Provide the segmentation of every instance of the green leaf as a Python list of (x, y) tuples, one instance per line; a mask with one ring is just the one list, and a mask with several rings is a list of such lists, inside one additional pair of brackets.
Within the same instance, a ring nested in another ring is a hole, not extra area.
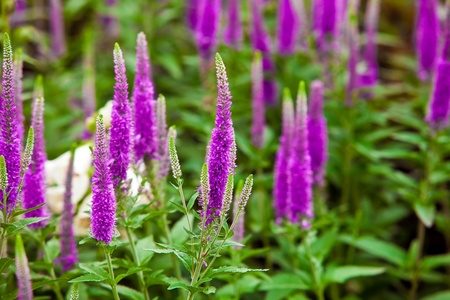
[(187, 206), (187, 210), (190, 211), (194, 205), (197, 198), (198, 198), (199, 194), (199, 192), (197, 192), (193, 195), (192, 195), (189, 201)]
[(430, 228), (433, 225), (435, 216), (435, 206), (433, 205), (425, 205), (421, 203), (417, 202), (414, 205), (414, 209), (417, 215), (426, 227)]
[(90, 282), (101, 282), (105, 280), (104, 278), (99, 276), (95, 274), (86, 274), (69, 281), (69, 283)]
[(259, 289), (264, 291), (279, 290), (306, 290), (310, 289), (308, 282), (303, 278), (296, 274), (288, 273), (280, 273), (271, 278), (273, 282), (267, 281), (262, 283)]
[(30, 212), (38, 209), (46, 204), (47, 203), (43, 203), (39, 205), (32, 208), (26, 209), (15, 209), (13, 213), (12, 212), (12, 217), (14, 217)]
[(446, 300), (450, 299), (450, 290), (446, 291), (444, 291), (433, 294), (420, 299), (421, 300)]
[(121, 285), (117, 285), (117, 292), (122, 296), (129, 299), (136, 300), (144, 300), (144, 297), (142, 293), (128, 287)]
[(424, 257), (421, 261), (420, 266), (423, 268), (427, 269), (431, 269), (442, 266), (449, 266), (450, 264), (450, 254), (442, 254), (444, 255), (428, 256)]
[(15, 260), (6, 257), (5, 258), (1, 258), (0, 261), (0, 274), (4, 272), (3, 271), (7, 269), (9, 265), (13, 263), (14, 261)]
[(373, 237), (368, 236), (355, 239), (351, 236), (347, 235), (343, 235), (338, 238), (342, 241), (355, 247), (363, 250), (375, 256), (383, 259), (396, 265), (401, 266), (405, 263), (406, 257), (406, 252), (398, 246), (377, 239)]
[[(189, 236), (184, 229), (185, 228), (190, 228), (188, 221), (188, 217), (184, 216), (182, 218), (175, 223), (171, 229), (171, 234), (173, 242), (173, 243), (178, 244), (184, 243), (185, 241), (189, 239)], [(189, 220), (192, 226), (193, 217), (192, 214), (189, 214)]]
[(360, 266), (343, 266), (337, 267), (328, 268), (325, 274), (325, 279), (331, 282), (343, 283), (352, 278), (362, 277), (369, 276), (373, 276), (381, 274), (385, 272), (385, 268), (380, 267)]
[(143, 270), (143, 268), (138, 267), (134, 267), (129, 269), (128, 269), (126, 273), (121, 274), (117, 275), (117, 277), (115, 279), (116, 284), (120, 282), (122, 279), (131, 275), (139, 272)]
[(37, 223), (43, 220), (45, 220), (49, 218), (50, 217), (40, 217), (38, 218), (28, 218), (19, 220), (9, 225), (12, 225), (7, 228), (7, 232), (6, 236), (10, 236), (18, 233), (25, 227), (31, 224)]
[(60, 253), (60, 245), (58, 240), (55, 236), (54, 238), (47, 242), (45, 246), (46, 246), (47, 252), (50, 259), (52, 261), (58, 257)]
[(176, 207), (178, 211), (183, 212), (181, 213), (185, 214), (185, 210), (183, 206), (182, 205), (177, 203), (174, 201), (170, 201), (170, 203)]
[(206, 275), (206, 277), (211, 277), (211, 278), (219, 276), (228, 273), (238, 273), (257, 272), (265, 272), (269, 270), (270, 269), (252, 269), (241, 267), (227, 266), (223, 266), (217, 269), (210, 269)]
[(88, 272), (89, 273), (97, 275), (99, 277), (100, 277), (105, 280), (109, 278), (111, 278), (110, 277), (109, 273), (102, 268), (92, 263), (80, 263), (79, 266), (82, 269)]

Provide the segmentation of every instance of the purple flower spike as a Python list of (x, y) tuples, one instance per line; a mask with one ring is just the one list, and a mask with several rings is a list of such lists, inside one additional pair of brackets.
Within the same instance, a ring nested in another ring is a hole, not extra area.
[(429, 122), (431, 127), (436, 130), (441, 130), (446, 127), (448, 123), (450, 98), (450, 62), (448, 61), (440, 60), (437, 66), (437, 70), (434, 82), (434, 86), (432, 96), (430, 99), (426, 121)]
[(199, 10), (200, 2), (203, 0), (187, 0), (187, 6), (186, 11), (187, 19), (186, 17), (187, 26), (191, 31), (195, 32), (197, 26), (199, 15)]
[[(34, 130), (34, 146), (31, 163), (24, 176), (23, 200), (22, 204), (24, 209), (29, 209), (46, 202), (45, 167), (45, 163), (47, 159), (45, 150), (44, 129), (44, 99), (41, 97), (34, 100), (31, 125)], [(37, 209), (24, 214), (25, 218), (40, 217), (47, 217), (49, 214), (45, 205)], [(45, 220), (29, 225), (30, 228), (46, 227), (46, 220)]]
[(377, 48), (377, 39), (378, 25), (380, 9), (380, 0), (371, 0), (368, 4), (366, 11), (365, 24), (365, 34), (366, 38), (363, 57), (365, 68), (364, 72), (359, 76), (359, 86), (371, 86), (376, 85), (378, 78)]
[(17, 234), (15, 238), (15, 253), (16, 275), (18, 287), (18, 291), (17, 298), (19, 300), (32, 300), (33, 298), (32, 284), (30, 270), (28, 260), (22, 239), (20, 234)]
[(313, 218), (312, 195), (312, 181), (311, 160), (309, 152), (307, 118), (307, 99), (303, 82), (301, 82), (297, 97), (296, 110), (294, 129), (294, 136), (288, 163), (288, 194), (289, 218), (292, 223), (297, 223), (299, 220), (299, 214), (308, 218)]
[(209, 145), (209, 152), (207, 160), (210, 187), (209, 200), (207, 208), (207, 218), (206, 227), (212, 222), (212, 220), (220, 215), (222, 207), (222, 203), (229, 174), (233, 173), (234, 165), (234, 132), (230, 109), (232, 105), (225, 66), (222, 59), (218, 53), (216, 55), (216, 72), (218, 85), (217, 113), (216, 111), (215, 127), (212, 132), (212, 136)]
[(315, 183), (322, 183), (324, 174), (324, 169), (327, 159), (327, 144), (328, 140), (327, 131), (327, 125), (325, 117), (323, 115), (323, 101), (324, 85), (321, 81), (317, 80), (310, 83), (310, 108), (308, 116), (308, 138), (311, 161), (311, 167), (313, 174)]
[(267, 30), (263, 13), (263, 7), (264, 3), (260, 0), (251, 0), (250, 4), (251, 14), (250, 38), (252, 45), (253, 49), (258, 50), (264, 53), (269, 53), (271, 50), (271, 42), (270, 37)]
[(114, 105), (113, 103), (109, 145), (110, 151), (110, 162), (111, 174), (114, 185), (114, 187), (118, 186), (120, 182), (126, 179), (126, 173), (130, 160), (130, 155), (131, 139), (130, 135), (131, 129), (131, 110), (128, 98), (128, 86), (127, 82), (125, 64), (122, 53), (117, 42), (114, 49), (115, 76), (116, 84), (115, 82)]
[(446, 1), (445, 8), (446, 14), (444, 32), (444, 42), (442, 55), (441, 58), (447, 61), (450, 61), (450, 1)]
[(434, 70), (436, 62), (439, 43), (440, 22), (438, 16), (438, 0), (418, 0), (418, 3), (416, 17), (416, 26), (415, 37), (418, 66), (418, 76), (421, 81), (431, 78), (431, 74)]
[(278, 22), (277, 45), (278, 51), (282, 54), (292, 54), (296, 50), (297, 42), (299, 36), (301, 23), (300, 21), (299, 14), (294, 6), (294, 3), (290, 0), (280, 0), (278, 8)]
[(275, 169), (274, 174), (274, 188), (273, 192), (274, 200), (274, 206), (276, 214), (276, 220), (277, 224), (281, 224), (283, 216), (287, 216), (288, 184), (288, 164), (294, 131), (294, 107), (289, 89), (285, 88), (284, 93), (282, 111), (282, 133), (280, 137), (280, 145), (276, 155)]
[(62, 213), (61, 226), (60, 250), (61, 254), (59, 260), (62, 264), (63, 269), (66, 271), (72, 269), (72, 267), (78, 263), (78, 252), (76, 247), (76, 243), (73, 231), (73, 220), (72, 193), (73, 167), (75, 151), (74, 148), (71, 152), (71, 155), (69, 163), (66, 177), (64, 197), (64, 205)]
[(53, 53), (56, 57), (60, 57), (66, 54), (66, 50), (66, 40), (65, 40), (63, 8), (62, 1), (60, 0), (50, 0), (50, 19), (51, 41), (52, 49)]
[[(6, 193), (10, 195), (7, 198), (7, 212), (10, 213), (15, 208), (16, 204), (18, 188), (20, 180), (21, 158), (21, 146), (18, 133), (18, 124), (15, 100), (14, 70), (12, 52), (9, 36), (5, 32), (4, 37), (3, 60), (2, 85), (0, 108), (0, 155), (4, 156), (6, 162), (6, 166), (8, 177), (8, 187)], [(4, 204), (3, 192), (0, 192), (0, 202)], [(0, 209), (4, 206), (0, 204)]]
[(265, 108), (263, 90), (263, 78), (262, 65), (261, 52), (256, 52), (252, 66), (251, 74), (252, 78), (252, 113), (251, 140), (253, 145), (261, 150), (264, 146), (265, 136)]
[(338, 24), (339, 14), (338, 10), (339, 8), (337, 0), (314, 0), (313, 9), (313, 29), (316, 36), (317, 48), (322, 52), (328, 51), (332, 46), (333, 48), (338, 32)]
[(202, 0), (199, 4), (198, 18), (196, 26), (196, 32), (195, 37), (198, 45), (200, 57), (204, 60), (208, 61), (212, 59), (217, 47), (219, 28), (220, 30), (221, 4), (221, 0)]
[(136, 49), (137, 53), (136, 73), (132, 98), (134, 106), (134, 133), (135, 137), (134, 144), (135, 159), (137, 163), (142, 160), (145, 156), (151, 159), (158, 157), (158, 139), (155, 108), (156, 102), (154, 99), (154, 87), (152, 82), (150, 79), (150, 65), (146, 37), (142, 32), (138, 34)]
[(94, 157), (94, 162), (95, 170), (92, 179), (92, 210), (91, 215), (92, 235), (96, 240), (105, 242), (106, 244), (110, 243), (114, 235), (116, 219), (116, 213), (115, 196), (110, 171), (108, 161), (108, 155), (106, 141), (106, 135), (104, 122), (101, 114), (97, 119), (96, 125), (97, 127), (95, 142)]
[(228, 21), (224, 31), (224, 35), (223, 39), (225, 44), (236, 49), (237, 50), (241, 49), (242, 45), (243, 37), (243, 30), (241, 16), (241, 0), (229, 0), (227, 9)]

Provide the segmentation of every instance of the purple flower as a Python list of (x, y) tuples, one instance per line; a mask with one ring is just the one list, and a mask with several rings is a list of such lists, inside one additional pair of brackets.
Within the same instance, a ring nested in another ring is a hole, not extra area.
[(326, 120), (323, 115), (323, 101), (324, 85), (320, 80), (316, 80), (310, 83), (310, 108), (308, 116), (308, 134), (309, 150), (311, 158), (311, 167), (313, 174), (315, 183), (320, 183), (323, 181), (324, 169), (327, 159), (327, 143), (328, 141)]
[(330, 49), (335, 41), (338, 33), (338, 9), (337, 0), (314, 0), (313, 9), (313, 29), (315, 33), (316, 37), (317, 48), (322, 52), (324, 52)]
[(14, 63), (14, 73), (15, 95), (15, 100), (17, 115), (18, 124), (17, 129), (19, 141), (20, 145), (23, 146), (23, 142), (24, 128), (23, 123), (25, 119), (23, 115), (22, 95), (23, 89), (23, 84), (22, 80), (23, 76), (23, 63), (22, 50), (18, 49), (16, 57)]
[(260, 149), (264, 148), (265, 132), (265, 108), (263, 90), (263, 76), (262, 65), (261, 52), (256, 52), (252, 66), (251, 74), (252, 78), (252, 115), (251, 138), (252, 144), (256, 147)]
[(15, 253), (16, 275), (18, 287), (18, 295), (17, 293), (18, 300), (32, 300), (33, 298), (32, 284), (30, 270), (28, 260), (22, 239), (20, 234), (17, 234), (15, 238)]
[(228, 2), (227, 11), (228, 21), (224, 31), (223, 39), (225, 44), (238, 50), (242, 47), (243, 35), (243, 30), (241, 16), (241, 0), (229, 0)]
[(63, 6), (61, 0), (50, 0), (50, 14), (49, 12), (50, 20), (51, 42), (53, 54), (57, 57), (60, 57), (66, 54), (66, 42), (65, 38), (64, 25)]
[(131, 113), (130, 104), (128, 98), (128, 87), (124, 60), (118, 44), (116, 43), (114, 48), (115, 78), (116, 82), (115, 85), (114, 102), (111, 117), (112, 115), (109, 146), (110, 152), (110, 170), (113, 182), (115, 187), (119, 185), (120, 181), (126, 180), (126, 173), (130, 160), (130, 155), (131, 139), (130, 135), (131, 129)]
[(154, 99), (154, 87), (152, 82), (150, 79), (150, 64), (148, 54), (147, 43), (145, 34), (142, 32), (138, 34), (136, 50), (137, 54), (136, 73), (132, 98), (134, 106), (133, 105), (134, 117), (134, 149), (136, 161), (137, 162), (141, 161), (146, 156), (151, 159), (158, 157), (158, 138), (155, 109), (156, 103)]
[(264, 99), (267, 104), (273, 104), (276, 102), (277, 92), (277, 88), (276, 81), (271, 77), (275, 71), (275, 65), (271, 56), (271, 41), (265, 23), (263, 12), (263, 8), (264, 2), (261, 0), (251, 0), (250, 3), (251, 18), (250, 27), (250, 39), (253, 49), (262, 53), (263, 59), (263, 71), (265, 76), (264, 83)]
[(187, 19), (186, 17), (187, 26), (191, 31), (195, 32), (197, 26), (199, 15), (199, 7), (201, 3), (202, 0), (186, 0), (187, 4), (186, 13)]
[[(44, 99), (41, 97), (34, 100), (31, 125), (34, 130), (34, 146), (31, 163), (26, 172), (24, 177), (23, 200), (22, 204), (24, 209), (30, 209), (46, 202), (45, 168), (46, 156), (44, 134)], [(45, 206), (45, 205), (35, 210), (25, 213), (25, 218), (40, 217), (47, 217), (49, 214)], [(32, 228), (45, 227), (46, 223), (46, 219), (28, 226)]]
[(445, 61), (450, 61), (450, 2), (446, 0), (445, 8), (446, 14), (444, 30), (444, 39), (443, 46), (442, 59), (447, 60)]
[[(5, 32), (4, 37), (3, 66), (1, 99), (0, 104), (0, 154), (5, 158), (9, 184), (6, 193), (10, 195), (7, 198), (7, 212), (10, 213), (15, 208), (16, 204), (18, 188), (20, 181), (21, 159), (21, 146), (19, 138), (17, 114), (15, 102), (14, 70), (12, 52), (9, 36)], [(0, 202), (4, 204), (3, 194), (4, 193), (0, 192)], [(1, 209), (4, 205), (0, 205)]]
[(167, 133), (166, 113), (166, 109), (165, 98), (163, 95), (160, 95), (157, 101), (157, 121), (158, 125), (159, 147), (158, 153), (159, 152), (160, 161), (158, 175), (160, 179), (167, 176), (169, 172), (170, 166), (170, 160), (168, 150), (168, 141), (172, 136), (176, 141), (176, 131), (172, 126)]
[(251, 0), (250, 3), (251, 18), (250, 27), (250, 39), (254, 50), (258, 50), (264, 53), (269, 53), (271, 50), (271, 41), (265, 23), (263, 12), (263, 4), (262, 0)]
[(448, 122), (449, 113), (450, 91), (450, 61), (440, 60), (438, 63), (437, 68), (432, 95), (430, 99), (426, 121), (430, 123), (430, 126), (434, 129), (441, 130), (445, 128)]
[(277, 223), (280, 224), (283, 216), (287, 216), (288, 186), (288, 163), (294, 135), (294, 109), (289, 89), (285, 88), (284, 93), (282, 111), (282, 133), (280, 137), (280, 145), (276, 155), (275, 169), (274, 174), (274, 188), (273, 192), (274, 200), (274, 205)]
[(415, 38), (418, 67), (418, 76), (420, 80), (425, 80), (429, 78), (434, 70), (436, 61), (439, 42), (439, 35), (440, 27), (438, 15), (438, 0), (418, 0), (416, 19), (416, 25)]
[(289, 218), (292, 223), (298, 223), (299, 214), (308, 218), (313, 218), (312, 195), (312, 181), (311, 160), (309, 152), (307, 118), (307, 101), (304, 84), (305, 83), (301, 82), (297, 97), (293, 142), (290, 150), (288, 162), (288, 194)]
[(208, 168), (210, 190), (207, 211), (208, 220), (206, 225), (210, 224), (214, 218), (219, 216), (221, 212), (223, 199), (226, 185), (229, 174), (233, 172), (234, 166), (233, 156), (234, 138), (233, 122), (232, 122), (230, 109), (231, 107), (231, 97), (228, 85), (225, 66), (222, 59), (219, 54), (216, 54), (216, 71), (218, 86), (217, 113), (216, 111), (215, 127), (212, 132), (212, 135), (209, 146), (209, 152), (207, 160)]
[(103, 241), (108, 245), (111, 241), (115, 230), (116, 216), (115, 196), (108, 161), (108, 155), (106, 143), (106, 135), (104, 122), (101, 114), (97, 119), (96, 125), (97, 127), (95, 142), (94, 157), (94, 164), (95, 168), (92, 180), (92, 211), (91, 216), (92, 236), (99, 241)]
[(10, 18), (11, 27), (14, 28), (19, 26), (27, 21), (29, 8), (28, 7), (27, 1), (23, 0), (17, 0), (15, 4), (14, 11), (11, 15)]
[(359, 86), (372, 86), (376, 84), (378, 79), (377, 47), (377, 36), (378, 26), (380, 7), (380, 0), (371, 0), (368, 4), (366, 11), (365, 24), (365, 34), (366, 38), (363, 57), (363, 61), (365, 66), (365, 70), (359, 76)]
[(217, 48), (218, 36), (220, 26), (221, 8), (221, 0), (200, 0), (200, 2), (198, 5), (198, 18), (196, 26), (195, 36), (198, 46), (200, 57), (208, 62), (212, 58)]
[(299, 36), (301, 23), (300, 20), (299, 15), (294, 5), (291, 0), (280, 0), (278, 8), (278, 20), (277, 47), (279, 52), (283, 54), (292, 54), (296, 50), (297, 42)]
[(78, 253), (73, 232), (73, 218), (72, 195), (73, 166), (74, 160), (75, 150), (74, 148), (71, 152), (69, 163), (66, 176), (65, 188), (64, 197), (64, 205), (62, 213), (61, 224), (60, 250), (61, 254), (59, 260), (62, 264), (62, 266), (65, 271), (69, 270), (78, 263)]

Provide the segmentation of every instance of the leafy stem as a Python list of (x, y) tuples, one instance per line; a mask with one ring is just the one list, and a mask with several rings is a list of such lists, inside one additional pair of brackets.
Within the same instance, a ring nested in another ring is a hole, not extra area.
[(312, 258), (312, 255), (310, 247), (309, 242), (306, 237), (304, 244), (305, 244), (305, 248), (307, 256), (310, 266), (314, 281), (315, 285), (315, 292), (318, 299), (319, 300), (324, 300), (324, 295), (322, 286), (320, 281), (319, 274), (318, 274)]
[[(131, 229), (130, 228), (127, 223), (124, 219), (124, 223), (128, 225), (125, 226), (130, 245), (133, 258), (133, 259), (139, 268), (140, 266), (140, 260), (138, 255), (136, 249), (132, 235)], [(139, 284), (140, 288), (142, 291), (146, 300), (150, 300), (150, 295), (149, 297), (148, 291), (145, 284), (144, 276), (142, 271), (138, 271)]]
[(56, 295), (58, 300), (64, 300), (59, 284), (56, 280), (56, 275), (54, 270), (54, 266), (50, 256), (49, 256), (45, 242), (45, 239), (44, 234), (42, 229), (41, 231), (41, 236), (40, 241), (42, 249), (44, 253), (44, 260), (49, 266), (49, 272), (51, 276), (51, 278), (56, 281), (55, 282), (52, 286), (53, 289)]
[(113, 294), (115, 300), (120, 300), (117, 290), (116, 285), (115, 279), (112, 262), (111, 258), (111, 254), (109, 249), (106, 248), (109, 246), (105, 245), (103, 246), (109, 272), (111, 279), (111, 286)]

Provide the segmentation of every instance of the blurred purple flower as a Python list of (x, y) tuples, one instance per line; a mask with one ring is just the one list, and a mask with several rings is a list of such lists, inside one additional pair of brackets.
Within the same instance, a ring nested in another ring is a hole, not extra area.
[(313, 6), (313, 30), (316, 36), (317, 49), (322, 52), (326, 52), (331, 48), (335, 48), (335, 44), (338, 33), (339, 23), (338, 25), (339, 15), (339, 5), (337, 4), (337, 0), (314, 0)]
[(294, 121), (294, 136), (288, 160), (288, 196), (289, 218), (292, 223), (297, 223), (299, 220), (299, 214), (308, 218), (313, 218), (312, 195), (312, 181), (311, 160), (309, 152), (307, 118), (307, 99), (304, 84), (301, 81), (296, 103), (296, 113)]
[(442, 54), (441, 58), (447, 61), (450, 61), (450, 1), (446, 1), (445, 8), (446, 18), (445, 16), (444, 31), (444, 37)]
[(225, 66), (222, 59), (219, 54), (216, 54), (216, 70), (218, 91), (217, 108), (215, 123), (215, 127), (212, 132), (212, 136), (209, 145), (209, 153), (207, 159), (210, 189), (208, 206), (207, 207), (207, 226), (217, 217), (221, 214), (222, 203), (229, 174), (233, 172), (234, 166), (233, 150), (234, 145), (234, 136), (233, 123), (231, 117), (231, 97)]
[(417, 0), (418, 2), (417, 6), (415, 39), (418, 65), (418, 76), (421, 81), (426, 80), (430, 78), (432, 73), (434, 70), (436, 62), (439, 43), (440, 26), (438, 14), (438, 0)]
[(66, 54), (66, 48), (65, 31), (63, 9), (63, 5), (61, 0), (48, 0), (50, 1), (49, 5), (50, 9), (50, 20), (51, 42), (53, 55), (54, 55), (58, 58)]
[(111, 123), (109, 147), (110, 153), (110, 170), (114, 186), (114, 187), (118, 186), (120, 182), (126, 179), (126, 173), (130, 160), (130, 154), (132, 137), (130, 136), (131, 128), (131, 113), (130, 104), (128, 98), (128, 88), (125, 65), (122, 52), (118, 44), (116, 42), (114, 50), (115, 78), (116, 82), (114, 88), (114, 102), (111, 115)]
[(187, 26), (193, 33), (196, 30), (199, 16), (199, 8), (202, 0), (186, 0), (187, 5), (186, 12), (186, 18)]
[(282, 107), (282, 132), (280, 138), (280, 144), (276, 156), (274, 176), (274, 189), (273, 191), (274, 201), (273, 205), (275, 209), (277, 225), (281, 223), (283, 216), (287, 216), (288, 184), (288, 164), (294, 131), (294, 109), (292, 100), (289, 89), (285, 88)]
[(359, 76), (359, 86), (372, 86), (377, 84), (378, 78), (377, 46), (378, 29), (378, 25), (380, 9), (380, 0), (370, 0), (367, 7), (366, 11), (365, 22), (365, 38), (366, 36), (363, 58), (364, 68), (363, 72)]
[(60, 250), (61, 254), (59, 260), (62, 264), (62, 266), (65, 271), (69, 270), (78, 263), (78, 253), (75, 239), (73, 231), (73, 218), (72, 195), (73, 166), (74, 160), (75, 150), (74, 148), (71, 152), (69, 163), (66, 176), (64, 198), (64, 205), (63, 210), (61, 216), (61, 227)]
[(11, 15), (10, 18), (10, 23), (12, 28), (18, 27), (19, 26), (23, 23), (27, 21), (28, 15), (28, 4), (26, 0), (17, 0), (15, 4), (14, 11)]
[(106, 138), (105, 125), (102, 116), (98, 116), (96, 124), (97, 128), (96, 133), (94, 153), (94, 164), (95, 168), (92, 180), (92, 208), (91, 217), (92, 235), (96, 240), (105, 242), (106, 244), (110, 243), (114, 235), (116, 220), (116, 211), (115, 198), (108, 160), (108, 154), (106, 142)]
[(349, 31), (347, 36), (348, 40), (349, 53), (348, 66), (348, 74), (346, 86), (346, 98), (345, 102), (347, 106), (353, 106), (353, 100), (354, 90), (358, 87), (358, 83), (359, 78), (357, 70), (357, 66), (359, 61), (359, 34), (357, 17), (355, 9), (355, 6), (352, 6), (350, 13)]
[[(24, 178), (23, 198), (22, 205), (24, 209), (30, 209), (46, 202), (45, 163), (47, 159), (45, 148), (44, 131), (44, 98), (40, 97), (33, 101), (33, 105), (31, 125), (34, 130), (34, 146), (31, 163), (26, 172)], [(37, 209), (24, 214), (25, 218), (40, 217), (45, 217), (50, 216), (45, 205)], [(43, 221), (29, 225), (30, 228), (46, 227), (46, 220), (41, 220)]]
[[(18, 188), (20, 180), (21, 160), (21, 146), (18, 131), (19, 127), (18, 124), (15, 100), (14, 69), (12, 51), (9, 36), (5, 32), (4, 36), (3, 59), (2, 88), (0, 102), (0, 155), (4, 156), (6, 162), (6, 166), (8, 177), (8, 187), (6, 193), (8, 194), (7, 201), (7, 212), (10, 213), (15, 208), (16, 204)], [(3, 203), (3, 193), (0, 191), (0, 202)], [(1, 203), (0, 208), (4, 208)]]
[(251, 138), (252, 144), (256, 147), (260, 149), (264, 148), (265, 134), (265, 108), (263, 90), (263, 72), (261, 54), (260, 52), (256, 52), (252, 65), (251, 75), (252, 79), (252, 115)]
[(440, 60), (437, 65), (437, 69), (434, 81), (434, 85), (432, 95), (429, 102), (428, 109), (428, 114), (425, 121), (429, 122), (431, 127), (436, 130), (442, 130), (447, 126), (448, 122), (450, 103), (450, 61)]
[(325, 170), (324, 169), (327, 159), (327, 144), (328, 140), (326, 119), (323, 115), (323, 101), (324, 85), (320, 80), (316, 80), (310, 83), (310, 108), (308, 116), (308, 138), (311, 161), (311, 169), (313, 173), (313, 178), (315, 183), (322, 183)]
[(292, 0), (280, 0), (278, 5), (278, 9), (277, 40), (277, 46), (279, 53), (284, 54), (292, 54), (296, 49), (299, 36), (301, 23), (299, 14)]
[(227, 24), (225, 28), (224, 33), (223, 39), (225, 44), (238, 50), (241, 49), (243, 40), (243, 30), (241, 16), (241, 0), (229, 0), (227, 8)]
[(201, 58), (206, 61), (210, 61), (216, 51), (218, 42), (218, 34), (220, 29), (221, 7), (221, 0), (200, 0), (200, 3), (198, 5), (198, 16), (195, 33), (195, 37), (197, 42), (199, 53)]

